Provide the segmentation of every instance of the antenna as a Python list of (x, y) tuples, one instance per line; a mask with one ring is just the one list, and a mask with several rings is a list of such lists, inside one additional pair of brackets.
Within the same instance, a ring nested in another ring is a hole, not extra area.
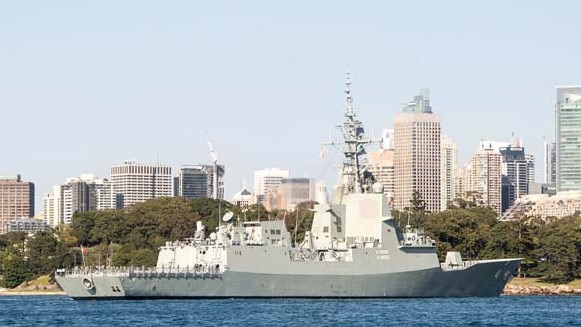
[(346, 76), (345, 89), (347, 106), (346, 109), (346, 116), (352, 119), (355, 115), (353, 105), (353, 99), (351, 95), (351, 87), (350, 89), (351, 83), (350, 76), (349, 72), (346, 72)]
[(296, 213), (294, 233), (294, 240), (295, 246), (296, 248), (297, 237), (297, 233), (299, 218), (298, 213), (299, 209), (298, 204), (296, 208)]
[(209, 137), (208, 133), (206, 133), (206, 136), (210, 154), (212, 161), (213, 168), (212, 177), (212, 198), (214, 199), (218, 199), (218, 158), (215, 153), (213, 145)]

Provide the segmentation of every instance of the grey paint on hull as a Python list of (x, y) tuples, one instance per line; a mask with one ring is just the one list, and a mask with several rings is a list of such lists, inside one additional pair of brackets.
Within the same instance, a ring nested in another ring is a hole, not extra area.
[(519, 264), (519, 260), (496, 260), (477, 264), (466, 269), (447, 271), (437, 268), (409, 272), (391, 273), (371, 275), (284, 275), (261, 274), (229, 271), (219, 277), (196, 278), (132, 277), (93, 276), (94, 289), (89, 290), (83, 287), (82, 277), (57, 277), (57, 281), (70, 297), (75, 299), (134, 298), (254, 298), (300, 297), (309, 298), (342, 298), (421, 297), (465, 297), (469, 296), (488, 297), (500, 295), (506, 283), (512, 276)]

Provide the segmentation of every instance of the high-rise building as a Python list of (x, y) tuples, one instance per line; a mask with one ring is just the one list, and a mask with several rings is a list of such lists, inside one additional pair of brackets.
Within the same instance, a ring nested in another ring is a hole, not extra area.
[(544, 178), (543, 182), (546, 184), (556, 184), (556, 142), (544, 142)]
[(572, 86), (570, 87), (557, 87), (557, 101), (555, 111), (556, 117), (555, 121), (556, 125), (556, 161), (557, 165), (556, 174), (556, 185), (557, 192), (566, 191), (576, 191), (581, 190), (581, 90), (581, 86)]
[(392, 129), (383, 129), (382, 132), (382, 137), (381, 144), (380, 148), (383, 150), (393, 150), (394, 148), (394, 144), (393, 140), (394, 136), (394, 130)]
[(528, 176), (527, 176), (529, 186), (530, 185), (535, 183), (535, 162), (534, 155), (526, 152), (525, 156), (525, 160), (527, 164)]
[(16, 175), (14, 176), (0, 176), (0, 234), (6, 233), (7, 226), (10, 220), (18, 218), (29, 218), (34, 216), (34, 209), (35, 204), (34, 200), (35, 192), (34, 183), (21, 181), (21, 175)]
[(123, 165), (111, 166), (111, 182), (113, 185), (113, 190), (116, 196), (117, 206), (123, 208), (158, 197), (168, 197), (172, 196), (172, 180), (171, 167), (159, 164), (155, 165), (150, 165), (140, 164), (134, 161), (125, 161)]
[(432, 212), (441, 211), (441, 173), (440, 169), (441, 161), (441, 138), (440, 117), (432, 113), (428, 90), (422, 90), (421, 94), (417, 96), (403, 108), (403, 112), (396, 115), (394, 119), (394, 162), (395, 178), (394, 209), (403, 210), (410, 206), (410, 200), (414, 192), (418, 192), (421, 198), (425, 203), (425, 209)]
[(529, 184), (531, 180), (530, 175), (534, 173), (534, 163), (531, 157), (526, 154), (524, 147), (510, 145), (507, 147), (503, 147), (499, 149), (502, 157), (502, 174), (504, 177), (504, 186), (502, 198), (502, 207), (501, 211), (504, 212), (513, 205), (516, 199), (529, 193)]
[(457, 196), (473, 202), (478, 205), (484, 205), (489, 207), (496, 211), (499, 216), (501, 213), (501, 202), (502, 192), (501, 188), (502, 176), (501, 170), (502, 160), (500, 152), (496, 151), (492, 148), (482, 148), (472, 155), (471, 160), (463, 170), (462, 181), (462, 189), (463, 193)]
[(441, 209), (442, 211), (447, 209), (449, 204), (454, 200), (456, 175), (458, 170), (457, 163), (457, 146), (451, 139), (445, 136), (442, 136), (441, 143), (441, 163), (440, 167), (441, 171), (440, 175), (441, 181)]
[(254, 193), (257, 198), (257, 202), (265, 205), (268, 198), (268, 202), (274, 205), (276, 202), (275, 196), (279, 191), (282, 184), (282, 179), (289, 177), (289, 171), (284, 169), (276, 168), (268, 168), (261, 170), (254, 172)]
[(52, 227), (56, 227), (64, 223), (62, 216), (62, 189), (61, 185), (55, 185), (53, 188), (53, 192), (45, 194), (43, 201), (43, 214), (45, 221), (47, 225)]
[(306, 178), (283, 178), (281, 184), (278, 199), (278, 209), (285, 209), (290, 211), (294, 210), (301, 203), (315, 200), (315, 183), (314, 179)]
[(93, 210), (98, 210), (113, 209), (117, 208), (116, 203), (116, 198), (112, 188), (112, 184), (108, 180), (94, 177), (94, 175), (84, 174), (79, 177), (68, 178), (64, 184), (53, 186), (53, 192), (45, 195), (43, 199), (44, 209), (44, 217), (46, 224), (53, 227), (57, 227), (61, 224), (69, 225), (75, 212), (83, 212)]
[[(393, 199), (395, 190), (394, 181), (395, 183), (394, 162), (394, 152), (393, 148), (384, 148), (383, 146), (380, 150), (368, 153), (368, 169), (375, 179), (375, 180), (383, 185), (383, 189), (389, 204), (393, 208)], [(384, 141), (383, 145), (387, 144)]]
[[(213, 198), (214, 186), (214, 165), (195, 165), (193, 166), (184, 166), (178, 171), (178, 175), (174, 179), (174, 196), (184, 197), (190, 199)], [(222, 165), (217, 165), (217, 196), (219, 200), (224, 198), (224, 180), (225, 167)]]

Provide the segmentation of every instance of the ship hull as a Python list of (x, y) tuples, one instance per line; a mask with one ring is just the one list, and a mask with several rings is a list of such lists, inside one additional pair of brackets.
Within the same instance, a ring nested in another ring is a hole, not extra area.
[(218, 276), (184, 276), (178, 277), (161, 274), (146, 276), (131, 276), (95, 275), (89, 277), (93, 287), (89, 288), (83, 283), (89, 276), (57, 276), (57, 281), (72, 299), (149, 299), (176, 298), (182, 299), (211, 298), (414, 298), (437, 297), (493, 297), (501, 294), (507, 281), (512, 277), (518, 266), (520, 260), (492, 260), (479, 263), (464, 269), (450, 270), (445, 271), (438, 267), (424, 270), (366, 275), (308, 275), (268, 274), (228, 271)]

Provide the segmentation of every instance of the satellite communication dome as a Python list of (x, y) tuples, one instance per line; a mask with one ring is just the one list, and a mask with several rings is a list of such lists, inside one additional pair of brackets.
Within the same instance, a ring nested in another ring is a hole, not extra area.
[(234, 213), (230, 211), (225, 214), (224, 215), (222, 218), (223, 221), (226, 222), (230, 221), (233, 218), (234, 214)]

